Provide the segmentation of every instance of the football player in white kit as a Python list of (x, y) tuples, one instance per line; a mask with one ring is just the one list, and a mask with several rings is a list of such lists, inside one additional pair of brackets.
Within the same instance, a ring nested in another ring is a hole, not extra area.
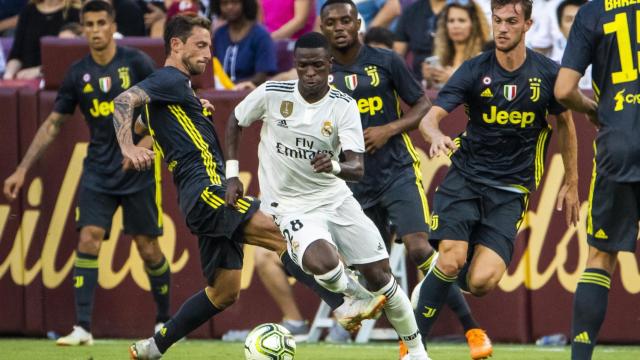
[(344, 181), (358, 181), (364, 174), (364, 143), (360, 117), (355, 100), (340, 91), (329, 87), (328, 80), (331, 64), (328, 40), (320, 33), (309, 33), (298, 39), (294, 50), (295, 64), (300, 80), (283, 82), (266, 82), (250, 93), (235, 109), (228, 122), (226, 137), (227, 165), (227, 182), (226, 202), (232, 206), (243, 193), (243, 187), (237, 175), (239, 139), (242, 128), (250, 126), (256, 120), (262, 120), (261, 138), (258, 152), (262, 210), (273, 216), (288, 244), (288, 251), (295, 262), (305, 271), (314, 275), (316, 281), (329, 290), (344, 294), (349, 298), (372, 296), (345, 272), (341, 259), (361, 272), (374, 296), (375, 308), (383, 307), (387, 317), (409, 349), (411, 359), (428, 359), (417, 326), (410, 301), (391, 273), (386, 249), (377, 228), (365, 214)]

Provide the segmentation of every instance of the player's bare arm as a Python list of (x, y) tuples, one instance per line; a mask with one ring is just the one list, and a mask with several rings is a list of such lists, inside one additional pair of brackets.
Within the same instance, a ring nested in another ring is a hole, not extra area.
[(423, 95), (404, 115), (403, 117), (382, 126), (370, 127), (364, 129), (365, 150), (369, 153), (373, 153), (386, 144), (389, 138), (398, 134), (412, 130), (418, 127), (420, 121), (427, 113), (431, 107), (431, 102), (426, 95)]
[(241, 136), (242, 129), (234, 113), (232, 112), (227, 123), (225, 138), (226, 142), (225, 147), (225, 156), (227, 160), (226, 174), (227, 180), (227, 186), (225, 196), (225, 200), (227, 205), (235, 207), (236, 201), (243, 196), (244, 188), (242, 183), (239, 178), (238, 174), (233, 174), (238, 172), (238, 154), (239, 140)]
[(457, 147), (450, 137), (445, 135), (439, 128), (439, 123), (449, 112), (438, 106), (433, 106), (424, 118), (420, 123), (419, 130), (424, 139), (431, 144), (429, 155), (432, 158), (442, 155), (447, 155), (449, 151), (455, 151)]
[(113, 119), (116, 136), (124, 158), (130, 159), (135, 169), (139, 171), (144, 171), (151, 168), (153, 164), (154, 152), (146, 148), (134, 145), (132, 133), (132, 126), (134, 109), (149, 102), (150, 98), (139, 86), (134, 86), (117, 96), (114, 100), (114, 110)]
[(591, 122), (597, 127), (600, 127), (597, 117), (597, 103), (583, 94), (580, 90), (578, 86), (580, 79), (583, 75), (573, 69), (562, 67), (559, 71), (554, 90), (554, 94), (559, 103), (572, 110), (586, 114)]
[(345, 161), (343, 162), (338, 162), (334, 160), (326, 153), (318, 153), (310, 162), (315, 172), (332, 173), (346, 181), (359, 181), (364, 175), (364, 154), (348, 150), (344, 151)]
[(12, 175), (7, 178), (4, 183), (4, 194), (9, 201), (13, 200), (17, 197), (18, 193), (23, 185), (25, 177), (28, 171), (33, 165), (42, 155), (49, 145), (57, 136), (63, 123), (70, 118), (70, 115), (52, 112), (38, 130), (24, 157)]
[(564, 182), (560, 190), (557, 201), (557, 210), (562, 211), (564, 206), (567, 225), (571, 224), (576, 225), (579, 220), (579, 212), (580, 204), (578, 196), (577, 139), (574, 123), (570, 109), (556, 116), (557, 124), (558, 140), (565, 170), (565, 175)]

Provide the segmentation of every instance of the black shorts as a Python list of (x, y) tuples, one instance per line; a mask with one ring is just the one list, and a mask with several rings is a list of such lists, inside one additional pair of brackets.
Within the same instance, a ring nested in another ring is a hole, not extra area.
[(383, 238), (389, 247), (389, 240), (393, 231), (396, 233), (396, 241), (401, 243), (401, 239), (404, 235), (422, 232), (427, 233), (429, 229), (429, 208), (422, 181), (411, 172), (408, 176), (404, 176), (396, 181), (385, 191), (376, 204), (364, 210), (365, 214), (376, 224)]
[(76, 227), (77, 231), (86, 226), (95, 226), (105, 229), (105, 239), (109, 239), (113, 217), (118, 207), (122, 206), (124, 233), (130, 235), (144, 235), (152, 237), (157, 237), (163, 234), (162, 219), (161, 194), (156, 192), (157, 187), (155, 183), (131, 194), (114, 195), (93, 190), (83, 186), (79, 187), (78, 203), (76, 209)]
[(259, 210), (260, 201), (249, 196), (238, 200), (238, 209), (225, 205), (225, 190), (218, 186), (208, 186), (203, 192), (195, 205), (186, 217), (187, 224), (192, 233), (198, 237), (201, 265), (203, 273), (210, 285), (218, 268), (229, 269), (241, 269), (243, 265), (243, 225)]
[(470, 181), (452, 167), (447, 174), (441, 185), (437, 188), (434, 198), (434, 207), (431, 219), (431, 227), (430, 240), (436, 249), (439, 240), (461, 240), (469, 242), (469, 253), (472, 254), (474, 245), (480, 244), (493, 250), (502, 258), (508, 267), (511, 261), (517, 232), (526, 211), (528, 195), (499, 189), (486, 185)]
[(587, 236), (588, 244), (604, 252), (616, 252), (620, 251), (635, 252), (638, 235), (638, 222), (640, 218), (640, 183), (622, 183), (613, 181), (605, 176), (594, 174), (592, 181), (589, 199), (589, 209), (587, 221)]

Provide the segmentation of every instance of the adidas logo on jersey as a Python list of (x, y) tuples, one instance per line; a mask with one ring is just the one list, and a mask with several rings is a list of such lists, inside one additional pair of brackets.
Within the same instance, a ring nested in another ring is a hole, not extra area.
[(608, 237), (607, 235), (603, 230), (602, 228), (595, 233), (594, 237), (598, 239), (602, 239), (604, 240), (608, 239)]
[(576, 336), (573, 341), (577, 343), (591, 344), (591, 342), (588, 333), (585, 331)]
[(89, 83), (88, 83), (84, 86), (83, 91), (84, 94), (93, 92), (94, 90), (91, 84)]
[(277, 121), (277, 126), (285, 128), (288, 128), (287, 121), (284, 119), (282, 119)]
[(493, 97), (493, 94), (490, 88), (486, 88), (481, 94), (480, 96), (483, 97), (489, 97), (489, 98)]

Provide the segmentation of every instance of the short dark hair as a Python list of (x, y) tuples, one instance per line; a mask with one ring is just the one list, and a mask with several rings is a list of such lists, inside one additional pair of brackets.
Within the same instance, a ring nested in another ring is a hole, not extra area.
[(302, 48), (309, 49), (322, 48), (326, 50), (328, 55), (330, 50), (329, 43), (327, 39), (323, 34), (316, 32), (310, 32), (300, 36), (296, 42), (294, 48), (294, 55), (297, 49)]
[[(246, 19), (254, 21), (253, 20), (257, 20), (258, 5), (256, 0), (239, 0), (242, 4), (242, 11)], [(221, 16), (221, 10), (220, 6), (221, 0), (212, 0), (210, 4), (211, 12), (215, 15), (219, 17)]]
[(568, 6), (572, 5), (577, 7), (581, 7), (583, 5), (587, 3), (587, 0), (563, 0), (558, 6), (556, 10), (557, 20), (559, 26), (561, 23), (561, 19), (564, 9)]
[(322, 6), (320, 10), (320, 14), (322, 17), (322, 13), (323, 15), (325, 9), (329, 6), (337, 4), (346, 4), (352, 6), (352, 7), (358, 14), (358, 10), (356, 4), (351, 0), (327, 0)]
[(111, 19), (115, 19), (115, 11), (113, 7), (110, 2), (102, 0), (90, 0), (85, 2), (81, 9), (81, 16), (80, 18), (82, 21), (84, 13), (91, 12), (96, 12), (105, 11)]
[(532, 12), (533, 0), (491, 0), (491, 7), (492, 13), (495, 9), (499, 9), (503, 7), (511, 4), (515, 5), (520, 4), (524, 12), (524, 16), (525, 20), (530, 20)]
[(383, 44), (389, 48), (392, 48), (393, 46), (395, 36), (393, 32), (386, 28), (382, 27), (371, 27), (365, 34), (364, 39), (364, 43), (368, 45), (373, 42), (374, 43), (378, 43)]
[(190, 36), (194, 27), (201, 27), (209, 31), (211, 28), (211, 21), (203, 17), (192, 15), (176, 15), (166, 24), (164, 32), (164, 39), (165, 55), (169, 55), (171, 51), (171, 39), (175, 37), (179, 38), (182, 42), (186, 42), (188, 37)]

